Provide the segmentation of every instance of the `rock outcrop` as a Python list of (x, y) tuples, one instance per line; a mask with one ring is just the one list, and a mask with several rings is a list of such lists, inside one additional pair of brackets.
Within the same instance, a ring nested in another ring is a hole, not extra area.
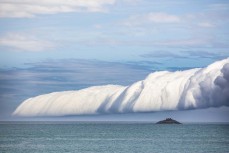
[(158, 122), (155, 124), (181, 124), (181, 123), (177, 121), (170, 118), (166, 118), (166, 119)]

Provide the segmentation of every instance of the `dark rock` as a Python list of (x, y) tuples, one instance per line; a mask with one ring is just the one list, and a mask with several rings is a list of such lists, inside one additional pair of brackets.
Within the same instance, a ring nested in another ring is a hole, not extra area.
[(158, 122), (155, 124), (181, 124), (181, 123), (177, 121), (170, 118), (166, 118), (166, 119)]

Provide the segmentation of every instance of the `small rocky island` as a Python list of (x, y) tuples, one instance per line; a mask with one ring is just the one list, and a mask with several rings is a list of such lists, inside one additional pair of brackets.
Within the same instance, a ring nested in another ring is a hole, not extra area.
[(181, 124), (181, 123), (177, 121), (172, 119), (173, 118), (166, 118), (166, 119), (158, 122), (155, 124)]

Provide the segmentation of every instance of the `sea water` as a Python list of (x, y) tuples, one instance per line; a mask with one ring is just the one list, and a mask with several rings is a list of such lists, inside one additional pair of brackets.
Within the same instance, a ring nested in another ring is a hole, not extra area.
[(0, 153), (62, 153), (66, 152), (85, 153), (92, 153), (96, 152), (101, 153), (160, 153), (229, 153), (229, 125), (225, 124), (192, 124), (170, 125), (159, 125), (151, 123), (106, 122), (0, 122)]

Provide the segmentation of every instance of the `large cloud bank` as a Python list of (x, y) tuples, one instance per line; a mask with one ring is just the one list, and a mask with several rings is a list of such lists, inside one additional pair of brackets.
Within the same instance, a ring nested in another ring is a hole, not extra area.
[(129, 86), (109, 85), (92, 87), (76, 91), (70, 91), (58, 92), (42, 95), (25, 100), (15, 111), (12, 115), (23, 116), (57, 116), (74, 115), (89, 114), (112, 113), (144, 112), (167, 110), (178, 110), (193, 109), (225, 106), (229, 106), (229, 58), (219, 61), (218, 61), (205, 68), (200, 68), (182, 71), (171, 72), (165, 71), (155, 72), (148, 75), (145, 80), (139, 81)]

